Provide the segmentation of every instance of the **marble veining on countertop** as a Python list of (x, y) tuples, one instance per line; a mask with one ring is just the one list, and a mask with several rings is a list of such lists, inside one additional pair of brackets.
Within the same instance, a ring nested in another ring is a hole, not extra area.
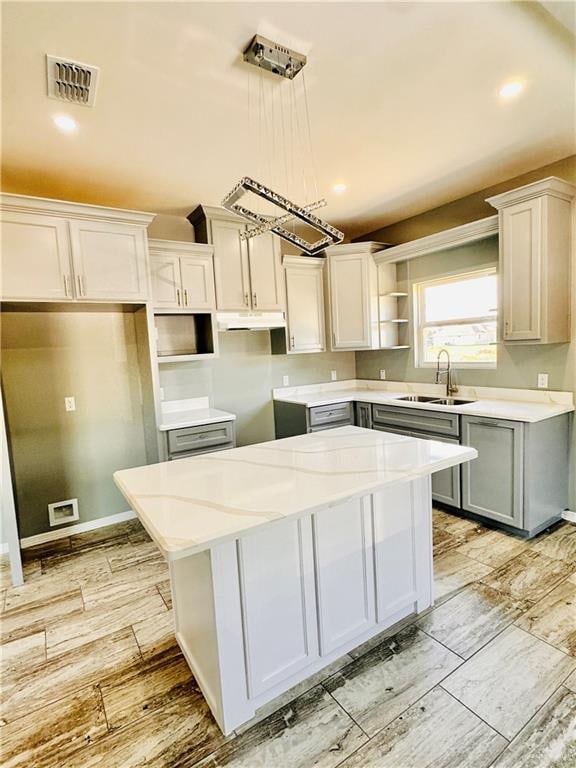
[(307, 513), (347, 499), (367, 494), (388, 484), (412, 480), (475, 458), (478, 454), (473, 448), (347, 426), (332, 430), (304, 435), (158, 464), (117, 471), (114, 475), (116, 483), (152, 537), (168, 559), (175, 559), (203, 550), (257, 526), (285, 517)]
[(222, 410), (210, 408), (208, 396), (187, 399), (161, 402), (161, 420), (158, 426), (159, 431), (166, 431), (175, 429), (236, 420), (236, 415)]
[(273, 390), (273, 400), (298, 404), (310, 407), (353, 401), (358, 401), (412, 408), (450, 412), (465, 415), (514, 420), (529, 423), (536, 422), (574, 411), (573, 396), (571, 392), (544, 390), (529, 390), (506, 388), (459, 386), (455, 398), (475, 401), (464, 405), (448, 406), (435, 403), (417, 403), (398, 399), (410, 393), (445, 398), (445, 386), (433, 384), (369, 380), (348, 380), (307, 386), (278, 388)]

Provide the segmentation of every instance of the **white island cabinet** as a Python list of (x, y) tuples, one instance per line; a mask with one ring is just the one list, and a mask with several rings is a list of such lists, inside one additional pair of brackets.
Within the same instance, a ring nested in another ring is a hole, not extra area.
[(329, 663), (406, 616), (423, 611), (433, 603), (430, 473), (476, 458), (473, 448), (348, 426), (177, 461), (119, 471), (113, 477), (169, 563), (174, 610), (176, 638), (222, 731), (227, 734), (253, 717), (258, 709)]

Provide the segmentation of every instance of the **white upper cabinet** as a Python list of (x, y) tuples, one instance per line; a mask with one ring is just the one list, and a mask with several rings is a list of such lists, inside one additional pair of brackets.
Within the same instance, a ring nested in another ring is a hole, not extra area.
[(3, 300), (145, 302), (148, 294), (146, 227), (154, 217), (150, 214), (16, 195), (5, 194), (1, 198), (2, 244), (2, 296)]
[(379, 332), (378, 280), (376, 265), (372, 254), (382, 249), (382, 243), (363, 243), (332, 246), (327, 249), (328, 269), (329, 314), (331, 337), (331, 346), (333, 350), (351, 350), (372, 349), (380, 347)]
[(104, 222), (88, 220), (71, 220), (69, 223), (72, 247), (73, 266), (76, 279), (75, 289), (78, 297), (91, 300), (142, 301), (147, 300), (147, 249), (146, 232), (144, 228), (121, 223)]
[(323, 272), (325, 259), (310, 257), (296, 257), (286, 256), (284, 262), (286, 288), (287, 334), (288, 340), (287, 351), (292, 353), (323, 352), (326, 348), (324, 317)]
[(1, 265), (2, 271), (1, 288), (3, 300), (18, 300), (25, 299), (63, 301), (72, 300), (72, 275), (68, 223), (65, 219), (2, 209), (1, 230)]
[(200, 206), (187, 217), (195, 229), (195, 235), (198, 242), (211, 244), (214, 248), (214, 268), (217, 309), (221, 311), (272, 311), (284, 310), (283, 299), (280, 252), (277, 238), (269, 232), (248, 240), (243, 240), (240, 235), (246, 229), (246, 225), (240, 218), (233, 216), (223, 209)]
[(502, 334), (504, 342), (535, 343), (550, 343), (570, 341), (570, 259), (571, 201), (576, 195), (576, 187), (555, 177), (542, 180), (488, 199), (487, 201), (499, 210)]
[(213, 248), (207, 245), (173, 241), (151, 239), (149, 243), (152, 292), (154, 308), (158, 310), (203, 311), (212, 311), (215, 307), (215, 298), (213, 264)]

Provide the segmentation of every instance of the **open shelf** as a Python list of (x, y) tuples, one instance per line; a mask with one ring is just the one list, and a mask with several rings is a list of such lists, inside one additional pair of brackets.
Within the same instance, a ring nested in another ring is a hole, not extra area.
[(215, 356), (216, 352), (214, 341), (213, 321), (211, 313), (163, 314), (157, 313), (155, 317), (157, 358), (159, 364), (173, 362), (178, 362), (204, 359)]

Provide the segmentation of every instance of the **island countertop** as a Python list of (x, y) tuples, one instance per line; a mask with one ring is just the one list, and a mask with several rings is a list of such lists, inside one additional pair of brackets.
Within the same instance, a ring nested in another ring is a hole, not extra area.
[(478, 452), (469, 447), (347, 426), (341, 428), (287, 438), (195, 457), (118, 471), (114, 475), (114, 480), (166, 558), (172, 560), (202, 551), (254, 528), (285, 517), (309, 513), (326, 506), (367, 494), (387, 485), (412, 480), (475, 458)]

